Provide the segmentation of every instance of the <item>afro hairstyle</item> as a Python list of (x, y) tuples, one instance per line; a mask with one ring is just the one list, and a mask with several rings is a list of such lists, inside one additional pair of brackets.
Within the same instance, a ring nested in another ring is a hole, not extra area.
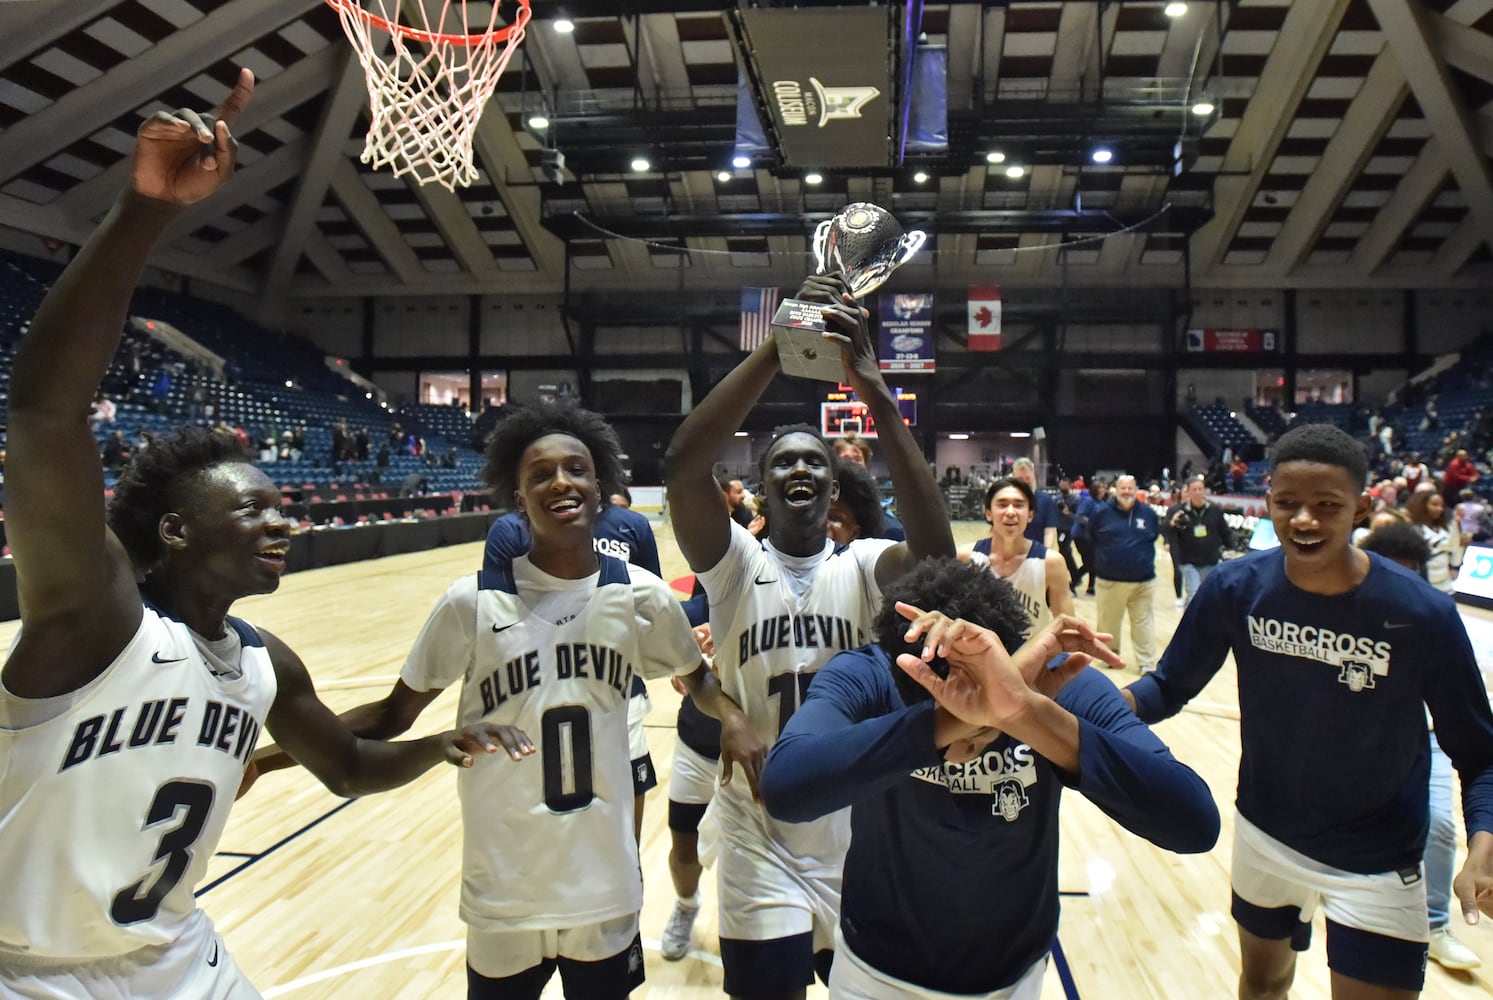
[(578, 440), (590, 451), (602, 500), (625, 488), (621, 460), (622, 448), (616, 432), (601, 415), (589, 410), (557, 403), (541, 402), (516, 408), (498, 424), (488, 438), (484, 448), (485, 462), (482, 474), (483, 481), (493, 488), (501, 503), (510, 503), (517, 489), (520, 463), (527, 448), (539, 439), (552, 434), (566, 435)]
[(137, 454), (120, 476), (107, 512), (107, 523), (128, 553), (137, 570), (147, 575), (165, 555), (159, 533), (160, 520), (167, 513), (180, 510), (191, 502), (191, 484), (202, 473), (221, 464), (251, 462), (250, 455), (237, 438), (203, 428), (190, 427), (155, 440), (149, 448)]
[[(884, 590), (884, 602), (873, 624), (876, 641), (889, 657), (894, 681), (904, 702), (909, 705), (930, 698), (929, 694), (895, 663), (900, 653), (922, 654), (922, 642), (908, 643), (904, 637), (910, 622), (895, 611), (897, 601), (907, 603), (927, 611), (938, 610), (950, 618), (960, 618), (993, 631), (1007, 650), (1014, 650), (1022, 644), (1025, 631), (1030, 627), (1030, 619), (1011, 585), (982, 567), (947, 557), (923, 561)], [(934, 657), (929, 666), (941, 677), (947, 677), (949, 668), (944, 658)]]
[(1272, 475), (1281, 464), (1294, 461), (1306, 461), (1336, 466), (1346, 470), (1361, 491), (1368, 478), (1368, 462), (1363, 446), (1344, 431), (1330, 424), (1305, 424), (1283, 434), (1277, 442), (1271, 456), (1270, 469)]
[(835, 459), (835, 479), (839, 486), (838, 501), (848, 509), (860, 527), (859, 537), (868, 538), (880, 537), (884, 527), (885, 519), (879, 488), (870, 472), (858, 463)]

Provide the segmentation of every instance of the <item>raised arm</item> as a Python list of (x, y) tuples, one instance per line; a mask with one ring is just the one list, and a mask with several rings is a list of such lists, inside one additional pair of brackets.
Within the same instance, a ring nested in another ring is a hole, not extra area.
[(132, 637), (142, 615), (133, 568), (124, 549), (106, 528), (100, 458), (87, 420), (90, 404), (118, 346), (128, 304), (153, 245), (181, 209), (210, 195), (231, 176), (237, 151), (229, 127), (253, 94), (253, 76), (245, 69), (227, 100), (208, 116), (189, 111), (155, 114), (140, 126), (134, 151), (130, 186), (50, 290), (17, 354), (10, 382), (6, 500), (7, 535), (15, 560), (24, 632), (4, 669), (4, 682), (13, 694), (40, 699), (78, 689), (102, 672)]
[(835, 274), (809, 278), (798, 297), (826, 302), (829, 329), (840, 331), (847, 378), (859, 398), (866, 403), (880, 435), (879, 444), (891, 473), (895, 497), (907, 540), (887, 549), (878, 559), (876, 574), (878, 585), (885, 586), (924, 558), (955, 555), (956, 549), (941, 494), (930, 467), (909, 428), (903, 422), (894, 395), (881, 376), (876, 350), (867, 326), (868, 312), (855, 304), (842, 278)]
[(731, 520), (721, 501), (721, 492), (713, 474), (714, 464), (779, 369), (776, 345), (770, 337), (720, 382), (697, 405), (674, 434), (665, 457), (664, 475), (676, 542), (692, 570), (703, 571), (715, 566), (726, 553), (730, 537)]

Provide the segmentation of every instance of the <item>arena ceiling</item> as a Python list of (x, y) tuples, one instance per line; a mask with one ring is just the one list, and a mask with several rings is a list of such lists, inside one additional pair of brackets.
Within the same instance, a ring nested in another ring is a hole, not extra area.
[[(1485, 287), (1493, 275), (1493, 0), (1192, 0), (1183, 16), (1167, 17), (1159, 0), (926, 3), (921, 14), (926, 42), (948, 50), (950, 151), (893, 169), (827, 176), (818, 187), (767, 161), (732, 171), (739, 42), (722, 0), (534, 0), (535, 19), (476, 135), (480, 180), (455, 194), (367, 169), (359, 160), (367, 119), (363, 73), (334, 13), (319, 0), (24, 0), (0, 4), (0, 242), (16, 250), (83, 239), (124, 183), (133, 131), (141, 117), (160, 108), (213, 105), (245, 64), (259, 77), (255, 102), (239, 123), (240, 169), (229, 185), (174, 224), (157, 265), (273, 301), (334, 295), (561, 291), (567, 284), (638, 291), (794, 283), (806, 268), (806, 234), (814, 220), (851, 200), (874, 200), (929, 228), (936, 250), (915, 263), (945, 285), (992, 279), (1011, 285), (1131, 286), (1192, 284), (1199, 287)], [(541, 162), (547, 144), (567, 154), (567, 172), (557, 185)], [(1030, 168), (1016, 180), (985, 159), (996, 148)], [(1111, 164), (1094, 165), (1088, 153), (1101, 142), (1116, 150)], [(1182, 141), (1184, 170), (1156, 157)], [(654, 162), (646, 174), (626, 166), (639, 150)], [(525, 124), (536, 110), (552, 120), (543, 134)], [(553, 29), (562, 5), (576, 30)]]

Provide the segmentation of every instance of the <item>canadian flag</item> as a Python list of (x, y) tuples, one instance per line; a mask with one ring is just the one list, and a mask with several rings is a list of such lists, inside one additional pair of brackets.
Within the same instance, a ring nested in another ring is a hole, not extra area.
[(998, 351), (1001, 347), (1001, 293), (998, 286), (968, 286), (968, 350), (973, 351)]

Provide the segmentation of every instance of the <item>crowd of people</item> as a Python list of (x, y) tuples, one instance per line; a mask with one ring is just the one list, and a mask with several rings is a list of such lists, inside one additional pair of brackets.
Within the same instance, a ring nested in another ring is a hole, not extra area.
[[(620, 441), (602, 416), (565, 402), (512, 408), (485, 444), (483, 477), (517, 512), (495, 523), (482, 563), (439, 594), (389, 693), (338, 717), (317, 698), (309, 670), (283, 641), (231, 614), (236, 600), (277, 589), (291, 540), (279, 493), (238, 436), (192, 426), (153, 443), (127, 467), (107, 508), (88, 415), (149, 252), (185, 207), (213, 194), (233, 172), (232, 125), (253, 97), (247, 70), (214, 114), (156, 112), (139, 128), (129, 187), (50, 291), (16, 357), (11, 388), (7, 516), (24, 622), (0, 680), (0, 997), (258, 997), (194, 897), (234, 801), (266, 772), (299, 763), (341, 796), (394, 789), (443, 761), (459, 766), (467, 996), (535, 1000), (556, 973), (571, 1000), (617, 1000), (643, 982), (638, 810), (653, 769), (637, 725), (640, 680), (673, 677), (700, 718), (681, 722), (668, 817), (675, 905), (661, 946), (666, 959), (686, 955), (699, 908), (701, 798), (716, 811), (719, 949), (728, 996), (797, 1000), (818, 977), (837, 999), (963, 996), (1036, 1000), (1058, 928), (1059, 809), (1065, 789), (1083, 795), (1130, 834), (1174, 853), (1212, 851), (1222, 828), (1216, 793), (1149, 728), (1197, 696), (1231, 653), (1238, 667), (1241, 750), (1230, 887), (1240, 943), (1239, 997), (1284, 998), (1317, 908), (1324, 910), (1335, 997), (1416, 996), (1445, 929), (1453, 896), (1467, 921), (1493, 909), (1493, 711), (1453, 602), (1437, 589), (1437, 546), (1386, 556), (1386, 524), (1353, 546), (1354, 526), (1376, 516), (1362, 444), (1325, 424), (1288, 431), (1272, 454), (1269, 514), (1279, 545), (1245, 558), (1225, 559), (1238, 543), (1198, 479), (1160, 510), (1131, 475), (1039, 491), (1032, 463), (1019, 459), (982, 489), (990, 537), (960, 558), (938, 484), (882, 376), (864, 310), (841, 273), (808, 276), (795, 298), (818, 303), (849, 383), (875, 419), (900, 521), (886, 519), (864, 440), (827, 441), (806, 424), (779, 428), (757, 462), (758, 509), (716, 463), (781, 368), (774, 343), (763, 343), (701, 399), (672, 436), (664, 463), (675, 538), (701, 592), (682, 604), (659, 576), (646, 520), (629, 515)], [(1455, 878), (1445, 852), (1428, 856), (1427, 828), (1449, 808), (1433, 777), (1426, 711), (1446, 760), (1461, 776), (1469, 858)], [(1164, 541), (1182, 583), (1182, 621), (1163, 651), (1154, 630), (1157, 546)], [(449, 686), (460, 685), (459, 727), (422, 740), (395, 740)], [(1437, 528), (1446, 504), (1430, 472), (1420, 472), (1404, 508), (1418, 528)], [(1122, 692), (1103, 671), (1130, 663), (1143, 675)], [(1098, 627), (1073, 613), (1084, 576)]]

